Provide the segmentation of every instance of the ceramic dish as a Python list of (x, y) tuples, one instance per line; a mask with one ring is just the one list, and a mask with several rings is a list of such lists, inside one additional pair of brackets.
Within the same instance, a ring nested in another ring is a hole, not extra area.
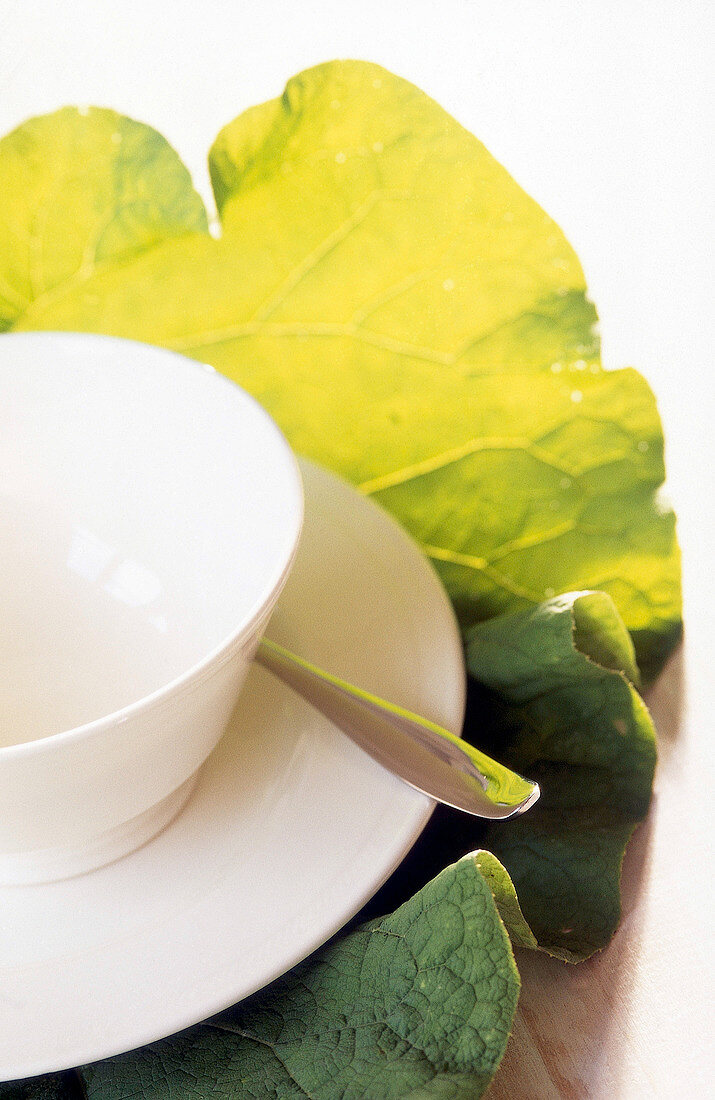
[[(0, 888), (0, 1078), (13, 1079), (91, 1061), (149, 1042), (209, 1016), (271, 981), (328, 938), (364, 904), (405, 855), (430, 817), (432, 802), (384, 770), (316, 712), (262, 669), (253, 667), (225, 735), (201, 771), (195, 791), (180, 815), (147, 845), (111, 865), (59, 883)], [(463, 717), (465, 679), (461, 643), (449, 600), (429, 563), (392, 519), (333, 476), (305, 464), (306, 522), (297, 560), (270, 624), (271, 637), (353, 681), (458, 731)]]

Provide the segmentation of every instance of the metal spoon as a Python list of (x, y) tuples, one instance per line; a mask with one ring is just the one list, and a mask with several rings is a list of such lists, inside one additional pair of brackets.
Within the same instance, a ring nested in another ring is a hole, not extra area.
[(522, 813), (535, 803), (540, 793), (538, 785), (523, 778), (438, 725), (354, 686), (320, 669), (266, 638), (259, 643), (256, 660), (315, 707), (377, 761), (407, 783), (438, 801), (482, 818), (503, 819)]

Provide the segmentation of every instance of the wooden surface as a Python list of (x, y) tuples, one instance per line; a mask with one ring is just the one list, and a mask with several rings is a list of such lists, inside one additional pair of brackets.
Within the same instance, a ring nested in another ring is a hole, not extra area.
[(315, 62), (349, 55), (375, 60), (418, 83), (471, 129), (563, 227), (580, 255), (601, 319), (605, 366), (637, 365), (658, 395), (668, 442), (669, 493), (678, 511), (686, 581), (686, 643), (655, 687), (651, 701), (661, 742), (653, 809), (629, 847), (624, 868), (624, 918), (612, 945), (593, 960), (573, 968), (537, 954), (519, 953), (523, 992), (512, 1039), (489, 1100), (635, 1100), (709, 1097), (713, 1024), (710, 898), (710, 848), (715, 657), (712, 448), (714, 405), (711, 321), (713, 294), (711, 232), (713, 7), (705, 0), (600, 0), (596, 3), (470, 0), (419, 1), (416, 12), (379, 0), (344, 5), (318, 0), (309, 8), (292, 0), (266, 0), (252, 5), (216, 0), (127, 0), (113, 7), (90, 0), (0, 0), (0, 133), (26, 117), (71, 102), (113, 106), (155, 125), (176, 145), (210, 204), (205, 154), (218, 129), (243, 108), (279, 93), (288, 76)]

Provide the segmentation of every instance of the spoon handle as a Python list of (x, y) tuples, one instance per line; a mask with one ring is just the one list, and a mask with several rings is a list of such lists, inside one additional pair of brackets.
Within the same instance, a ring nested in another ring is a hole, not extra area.
[(266, 638), (259, 643), (256, 660), (315, 707), (377, 761), (407, 783), (438, 801), (477, 816), (490, 819), (504, 819), (524, 812), (539, 798), (539, 785), (523, 778), (438, 725), (337, 678)]

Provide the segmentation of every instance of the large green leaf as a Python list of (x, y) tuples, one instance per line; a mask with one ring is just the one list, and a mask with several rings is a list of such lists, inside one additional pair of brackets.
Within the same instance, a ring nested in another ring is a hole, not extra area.
[(197, 230), (207, 232), (206, 214), (199, 196), (193, 190), (189, 174), (170, 145), (154, 130), (109, 110), (65, 108), (51, 115), (33, 119), (6, 136), (0, 144), (0, 193), (3, 198), (0, 214), (0, 331), (23, 319), (30, 308), (51, 310), (55, 300), (84, 285), (96, 272), (120, 265), (163, 240)]
[[(557, 226), (470, 134), (418, 89), (375, 65), (334, 61), (291, 79), (282, 97), (242, 114), (219, 135), (209, 161), (224, 230), (220, 241), (208, 236), (185, 177), (165, 149), (151, 161), (125, 156), (122, 129), (138, 126), (104, 112), (62, 113), (28, 123), (0, 144), (0, 180), (4, 194), (0, 286), (7, 287), (7, 320), (16, 328), (64, 328), (107, 332), (162, 344), (210, 362), (252, 391), (276, 417), (296, 449), (339, 471), (397, 515), (437, 564), (464, 624), (542, 601), (545, 595), (578, 588), (602, 588), (612, 595), (646, 665), (657, 663), (671, 645), (680, 623), (679, 567), (672, 515), (655, 500), (663, 476), (662, 433), (652, 393), (634, 370), (603, 372), (581, 266)], [(117, 254), (93, 245), (118, 208), (113, 181), (120, 165), (122, 186), (141, 194), (152, 214), (136, 245), (121, 229)], [(93, 164), (86, 197), (66, 204), (52, 181), (82, 175), (89, 145)], [(38, 255), (61, 253), (47, 293), (43, 274), (32, 276), (27, 240)], [(34, 187), (25, 187), (22, 150), (30, 142), (32, 163)], [(79, 207), (84, 247), (60, 244), (73, 235)]]
[(499, 617), (474, 627), (468, 634), (467, 656), (470, 672), (485, 688), (473, 701), (466, 736), (541, 784), (542, 795), (535, 807), (522, 817), (489, 829), (487, 844), (509, 873), (513, 887), (499, 866), (490, 872), (496, 898), (516, 943), (540, 947), (567, 961), (579, 961), (607, 944), (620, 918), (620, 871), (625, 846), (637, 822), (645, 816), (649, 803), (656, 757), (655, 737), (648, 711), (632, 683), (637, 677), (632, 644), (609, 596), (593, 591), (554, 598), (531, 610)]
[[(311, 1098), (321, 1100), (476, 1100), (488, 1086), (504, 1052), (518, 995), (519, 982), (508, 938), (478, 860), (487, 853), (476, 853), (447, 868), (393, 914), (365, 926), (324, 949), (260, 995), (202, 1025), (138, 1051), (83, 1068), (79, 1074), (88, 1100), (207, 1100)], [(1, 1100), (44, 1100), (30, 1085), (0, 1086)], [(67, 1085), (66, 1100), (72, 1098), (71, 1083)]]

